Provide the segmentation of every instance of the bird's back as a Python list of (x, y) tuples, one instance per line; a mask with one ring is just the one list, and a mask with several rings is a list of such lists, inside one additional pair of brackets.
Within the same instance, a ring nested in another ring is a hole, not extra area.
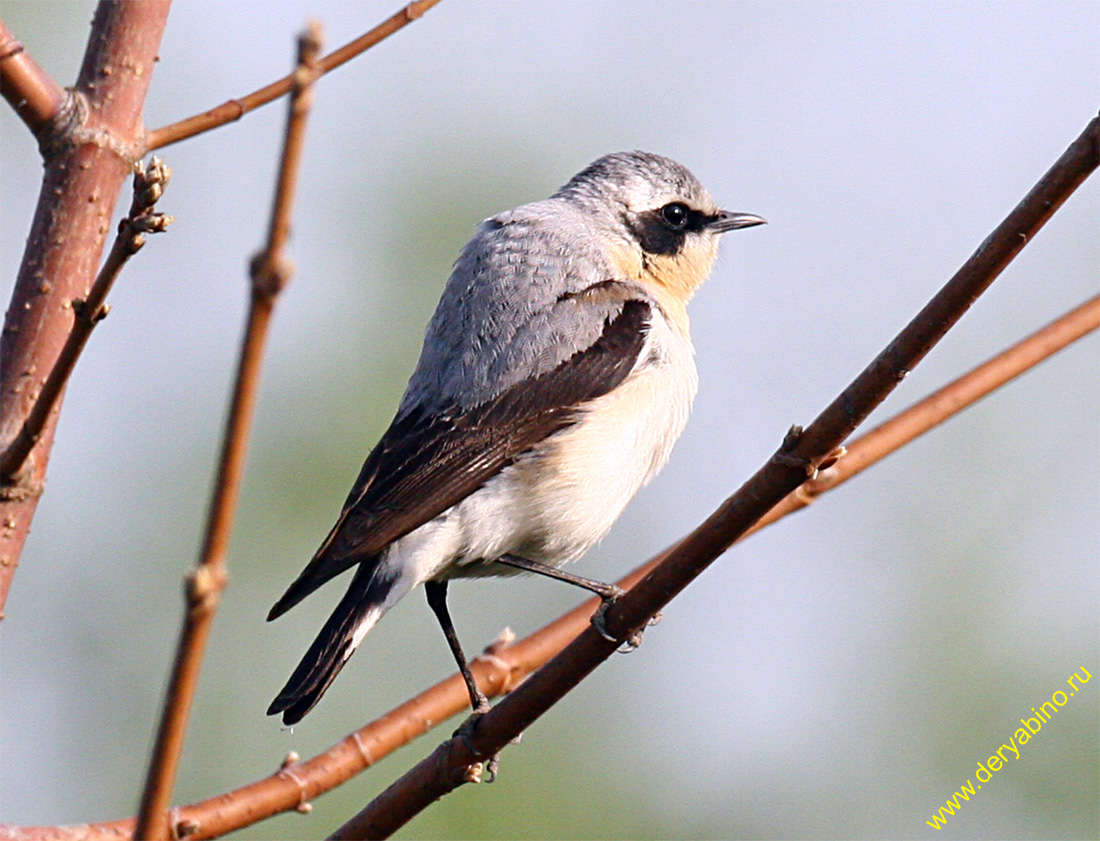
[(621, 300), (594, 305), (575, 297), (596, 284), (617, 280), (600, 238), (591, 230), (595, 221), (562, 199), (550, 199), (518, 207), (485, 220), (459, 256), (426, 332), (422, 353), (401, 404), (399, 415), (417, 406), (430, 412), (469, 409), (497, 396), (513, 385), (551, 370), (599, 339), (608, 318), (613, 318), (621, 308)]

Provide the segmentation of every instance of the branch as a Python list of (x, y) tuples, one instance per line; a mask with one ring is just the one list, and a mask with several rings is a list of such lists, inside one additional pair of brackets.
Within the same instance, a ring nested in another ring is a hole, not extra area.
[[(47, 376), (54, 368), (74, 324), (73, 301), (87, 298), (100, 261), (120, 187), (144, 152), (141, 115), (169, 8), (169, 0), (123, 0), (98, 4), (78, 81), (50, 132), (38, 135), (45, 165), (38, 204), (0, 339), (0, 450), (6, 451), (24, 426)], [(3, 481), (0, 506), (0, 615), (43, 487), (60, 401), (59, 397), (18, 477)]]
[[(340, 785), (468, 706), (468, 694), (460, 675), (454, 674), (305, 762), (291, 761), (269, 777), (207, 800), (174, 810), (176, 835), (193, 840), (215, 838), (285, 811), (304, 810), (311, 800)], [(746, 536), (807, 505), (820, 494), (834, 488), (1061, 349), (1100, 326), (1100, 299), (1099, 295), (854, 441), (843, 459), (814, 480), (807, 482), (777, 505)], [(519, 642), (497, 641), (470, 665), (480, 686), (490, 698), (506, 693), (564, 648), (586, 628), (599, 600), (591, 599)], [(100, 841), (133, 833), (133, 820), (120, 820), (76, 827), (0, 827), (0, 838), (42, 841)], [(664, 557), (662, 553), (616, 583), (625, 590), (637, 583)]]
[(0, 92), (36, 137), (48, 129), (60, 112), (66, 100), (66, 93), (33, 59), (5, 25), (0, 21)]
[(85, 299), (74, 299), (71, 304), (74, 315), (74, 324), (58, 357), (17, 436), (0, 457), (0, 473), (5, 484), (13, 484), (55, 408), (93, 329), (108, 314), (110, 307), (105, 302), (108, 293), (128, 260), (145, 245), (145, 234), (163, 232), (173, 220), (170, 216), (155, 212), (155, 204), (163, 193), (171, 174), (169, 168), (156, 157), (144, 169), (136, 167), (133, 181), (133, 200), (127, 216), (120, 222), (112, 249)]
[(586, 628), (571, 644), (494, 707), (407, 772), (332, 835), (334, 839), (387, 838), (432, 803), (464, 783), (478, 780), (476, 768), (492, 758), (635, 634), (673, 598), (765, 514), (808, 478), (948, 331), (1100, 161), (1100, 119), (1094, 118), (1061, 158), (943, 288), (860, 375), (804, 430), (794, 426), (775, 455), (706, 521), (671, 550), (652, 571), (605, 612), (606, 637), (593, 627)]
[[(231, 99), (221, 105), (202, 113), (154, 130), (148, 135), (149, 150), (155, 150), (216, 128), (239, 119), (249, 112), (290, 92), (293, 86), (293, 73), (238, 99)], [(319, 75), (324, 75), (365, 51), (420, 17), (441, 0), (415, 0), (371, 30), (318, 61)]]
[(251, 261), (251, 302), (238, 370), (200, 561), (186, 583), (187, 610), (142, 799), (134, 837), (156, 841), (173, 838), (169, 809), (188, 718), (209, 633), (227, 577), (224, 563), (237, 504), (260, 377), (262, 356), (276, 299), (293, 270), (285, 251), (291, 211), (300, 162), (306, 118), (312, 101), (312, 84), (319, 75), (316, 58), (320, 50), (320, 29), (316, 23), (299, 40), (297, 70), (292, 74), (293, 86), (274, 206), (266, 248)]
[(851, 445), (836, 465), (803, 485), (777, 505), (746, 532), (747, 536), (810, 504), (819, 495), (853, 477), (1016, 377), (1029, 370), (1068, 345), (1100, 327), (1100, 294), (1088, 300), (1058, 319), (868, 432)]
[[(59, 97), (56, 89), (0, 23), (0, 78), (6, 95), (31, 104), (46, 167), (38, 207), (4, 325), (0, 354), (5, 361), (0, 376), (0, 450), (7, 450), (23, 428), (43, 382), (39, 372), (52, 370), (72, 327), (71, 301), (86, 297), (103, 246), (104, 220), (110, 218), (122, 179), (146, 152), (217, 127), (291, 91), (292, 76), (212, 110), (146, 135), (140, 116), (171, 0), (103, 0), (98, 6), (79, 79), (71, 95), (55, 107), (49, 103)], [(60, 403), (58, 399), (17, 482), (3, 485), (0, 506), (0, 617), (42, 491)], [(440, 1), (416, 0), (374, 29), (317, 62), (320, 74), (326, 73), (391, 35)], [(46, 124), (39, 121), (52, 113), (54, 119)]]

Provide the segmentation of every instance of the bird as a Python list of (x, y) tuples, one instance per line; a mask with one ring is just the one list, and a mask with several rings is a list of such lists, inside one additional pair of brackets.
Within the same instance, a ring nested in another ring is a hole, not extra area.
[(631, 150), (600, 157), (547, 198), (486, 218), (459, 254), (425, 334), (421, 354), (391, 424), (366, 459), (334, 525), (309, 563), (269, 611), (268, 621), (277, 618), (334, 577), (355, 567), (347, 591), (267, 711), (293, 726), (311, 710), (382, 615), (421, 583), (462, 675), (475, 713), (490, 709), (471, 673), (445, 602), (450, 579), (535, 572), (597, 592), (605, 605), (622, 594), (618, 588), (559, 569), (580, 557), (607, 533), (630, 499), (664, 466), (686, 423), (698, 384), (686, 304), (712, 271), (722, 233), (766, 223), (760, 215), (722, 210), (684, 165), (658, 154)]

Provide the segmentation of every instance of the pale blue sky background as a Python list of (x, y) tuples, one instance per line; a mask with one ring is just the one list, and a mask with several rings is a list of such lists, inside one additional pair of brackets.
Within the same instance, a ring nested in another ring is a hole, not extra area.
[[(809, 422), (944, 282), (1088, 123), (1100, 104), (1100, 4), (1084, 3), (499, 3), (449, 0), (318, 87), (291, 250), (299, 270), (278, 306), (223, 607), (215, 625), (177, 793), (187, 803), (269, 774), (289, 749), (308, 757), (448, 672), (450, 655), (420, 594), (387, 615), (314, 713), (290, 735), (262, 713), (339, 595), (336, 583), (272, 626), (262, 617), (323, 537), (365, 455), (390, 420), (453, 257), (482, 217), (548, 194), (599, 154), (637, 147), (686, 163), (726, 207), (765, 215), (770, 225), (727, 236), (717, 270), (692, 307), (702, 391), (671, 464), (576, 571), (612, 579), (697, 524), (773, 451), (789, 424)], [(461, 791), (406, 828), (402, 837), (917, 838), (949, 794), (1077, 669), (1100, 673), (1100, 343), (1092, 336), (795, 518), (730, 552), (673, 604), (636, 654), (615, 658), (507, 751), (499, 784)], [(175, 175), (161, 208), (177, 218), (126, 270), (69, 388), (45, 494), (7, 608), (2, 634), (0, 819), (20, 823), (86, 822), (132, 814), (180, 620), (180, 581), (197, 550), (245, 306), (247, 260), (263, 239), (284, 112), (279, 104), (163, 153)], [(173, 9), (148, 105), (148, 124), (158, 126), (258, 88), (290, 68), (293, 36), (313, 16), (336, 47), (393, 13), (398, 2), (179, 3)], [(1100, 188), (1094, 176), (875, 417), (884, 418), (1098, 291)], [(1099, 682), (1092, 682), (939, 833), (948, 838), (1097, 838)], [(467, 649), (478, 649), (506, 624), (525, 635), (575, 603), (577, 595), (548, 581), (481, 581), (452, 586), (452, 609)], [(28, 134), (7, 110), (0, 122), (0, 290), (8, 300), (41, 171)], [(75, 79), (92, 4), (4, 0), (0, 15), (60, 82)], [(242, 838), (322, 837), (435, 744), (446, 729), (397, 754), (302, 815), (293, 814), (239, 833)]]

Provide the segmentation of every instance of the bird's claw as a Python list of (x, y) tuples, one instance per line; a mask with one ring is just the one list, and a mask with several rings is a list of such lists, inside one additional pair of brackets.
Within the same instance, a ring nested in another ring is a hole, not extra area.
[(608, 592), (600, 594), (601, 603), (590, 619), (591, 624), (604, 639), (610, 642), (618, 642), (617, 638), (609, 633), (606, 626), (606, 613), (610, 606), (620, 599), (625, 591), (616, 585), (608, 585)]
[[(466, 767), (463, 774), (463, 781), (470, 783), (493, 783), (496, 779), (500, 764), (500, 752), (494, 754), (486, 761), (475, 762)], [(480, 704), (454, 732), (451, 737), (459, 739), (465, 744), (468, 751), (473, 754), (478, 753), (471, 739), (479, 719), (490, 710), (488, 701), (484, 699), (484, 705)], [(482, 773), (487, 773), (488, 777), (482, 780)]]
[(637, 649), (641, 645), (646, 628), (658, 624), (664, 616), (659, 610), (655, 615), (648, 620), (647, 623), (638, 629), (626, 639), (617, 651), (624, 654), (630, 653)]
[[(623, 593), (622, 588), (614, 587), (619, 592), (611, 596), (604, 598), (600, 606), (591, 617), (590, 622), (600, 635), (609, 642), (620, 642), (618, 638), (609, 633), (606, 626), (606, 612), (609, 608)], [(645, 629), (650, 626), (657, 624), (662, 618), (662, 613), (659, 611), (643, 626), (632, 633), (627, 639), (623, 641), (618, 649), (619, 653), (629, 653), (637, 649), (641, 644)]]

